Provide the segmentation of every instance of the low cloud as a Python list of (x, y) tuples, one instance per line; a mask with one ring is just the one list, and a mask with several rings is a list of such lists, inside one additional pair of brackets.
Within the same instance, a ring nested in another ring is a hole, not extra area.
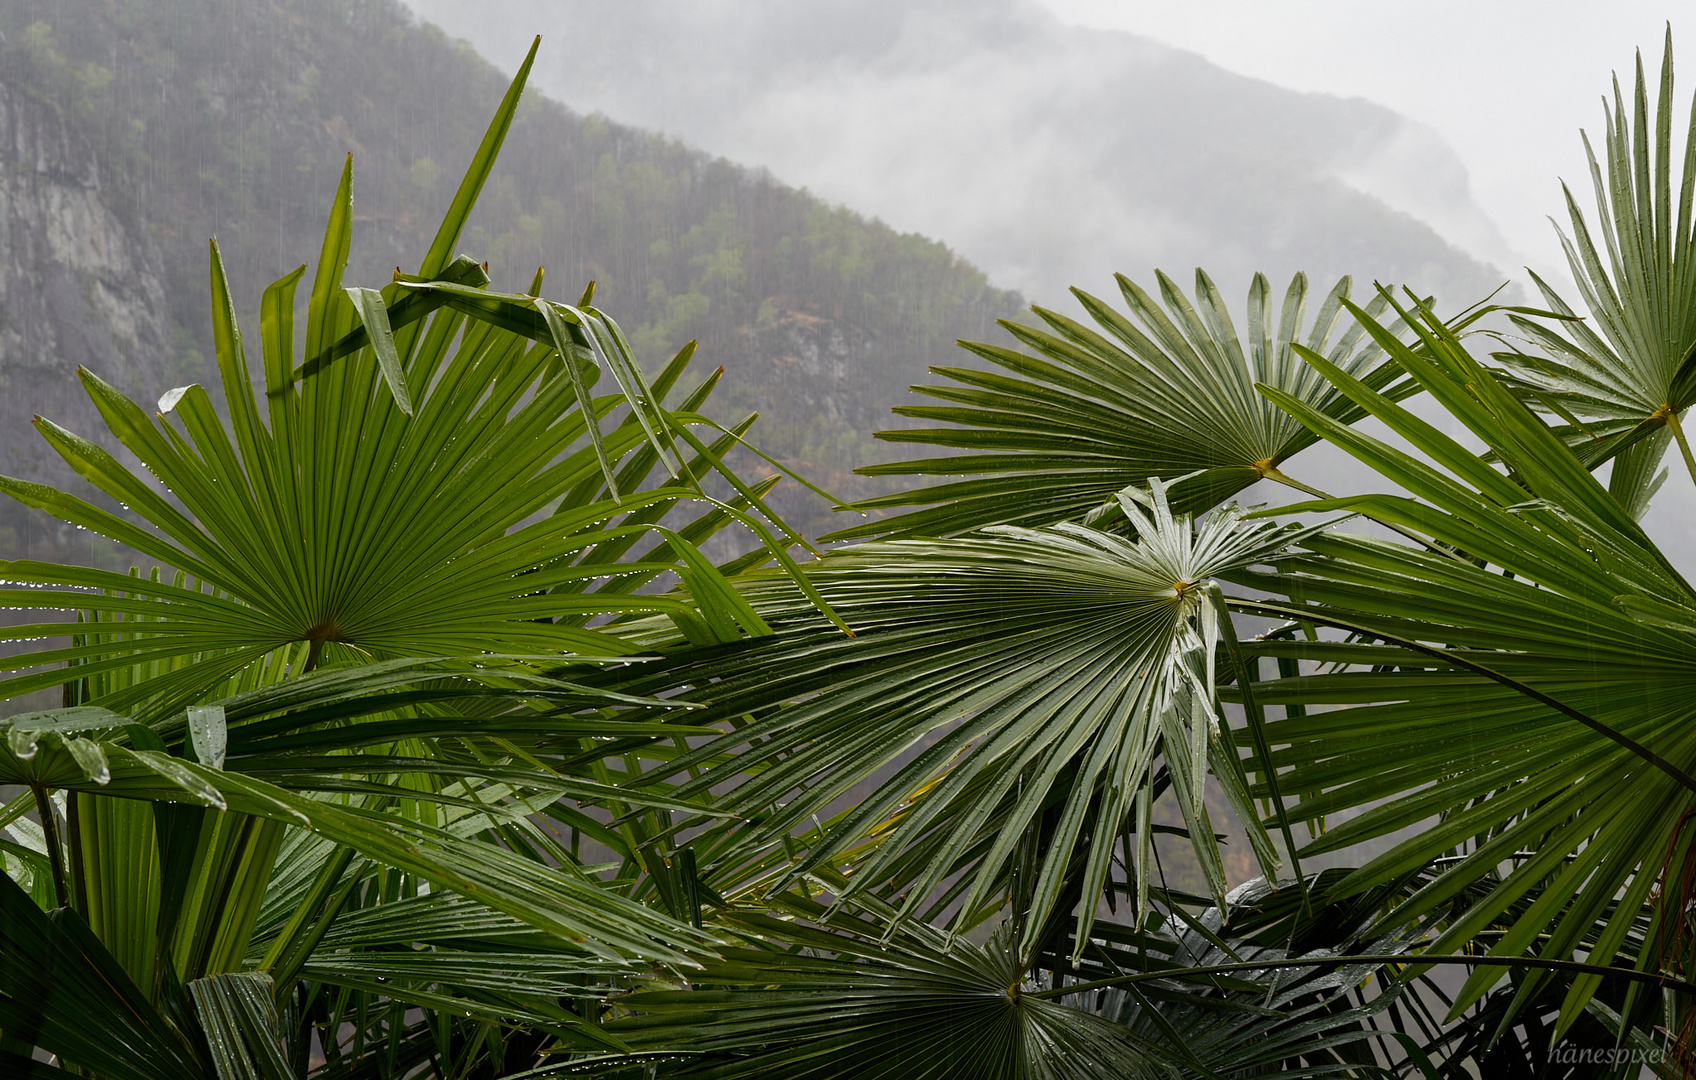
[(491, 20), (486, 2), (409, 0), (417, 12), (506, 65), (514, 65), (534, 32), (545, 35), (533, 84), (576, 109), (659, 130), (906, 229), (942, 239), (1005, 285), (1039, 302), (1059, 304), (1070, 284), (1106, 292), (1116, 270), (1145, 282), (1157, 266), (1185, 282), (1200, 264), (1231, 294), (1241, 293), (1255, 269), (1282, 280), (1299, 268), (1325, 283), (1342, 273), (1413, 286), (1456, 308), (1471, 303), (1506, 278), (1488, 262), (1505, 257), (1506, 245), (1470, 196), (1462, 163), (1434, 132), (1367, 101), (1295, 92), (1226, 72), (1201, 58), (1130, 34), (1065, 26), (1037, 4), (1018, 0), (864, 0), (853, 5), (800, 5), (772, 0), (634, 0), (611, 9), (577, 0), (509, 0)]

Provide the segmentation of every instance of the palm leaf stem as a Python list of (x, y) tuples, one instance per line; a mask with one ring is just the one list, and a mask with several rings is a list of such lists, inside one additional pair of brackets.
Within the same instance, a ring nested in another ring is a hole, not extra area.
[[(1418, 544), (1427, 551), (1464, 562), (1463, 556), (1450, 548), (1435, 543), (1411, 529), (1395, 523), (1378, 521), (1378, 524)], [(1265, 463), (1258, 467), (1263, 478), (1322, 499), (1331, 499), (1335, 497), (1285, 474), (1273, 464)], [(1696, 465), (1692, 465), (1692, 475), (1696, 478)]]
[(52, 874), (57, 906), (64, 907), (69, 906), (69, 894), (64, 871), (65, 863), (54, 810), (45, 787), (31, 783), (30, 788), (34, 797), (47, 850), (47, 856)]
[[(1297, 846), (1265, 731), (1263, 712), (1254, 697), (1252, 686), (1257, 680), (1257, 673), (1248, 667), (1248, 658), (1244, 656), (1231, 618), (1227, 599), (1215, 583), (1208, 590), (1210, 599), (1218, 610), (1221, 640), (1238, 672), (1238, 683), (1241, 689), (1245, 718), (1266, 783), (1297, 882), (1302, 892), (1304, 910), (1311, 911), (1311, 903), (1297, 853)], [(1258, 667), (1259, 657), (1252, 662)]]
[(1330, 497), (1323, 494), (1320, 490), (1288, 476), (1274, 465), (1269, 463), (1261, 467), (1261, 473), (1264, 478), (1318, 497)]
[(1693, 454), (1677, 412), (1669, 407), (1664, 407), (1660, 414), (1678, 444), (1692, 480), (1696, 483), (1696, 458)]
[(1280, 616), (1372, 636), (1386, 643), (1410, 649), (1465, 669), (1519, 692), (1594, 730), (1662, 771), (1692, 793), (1696, 793), (1696, 778), (1663, 757), (1624, 734), (1581, 711), (1515, 679), (1453, 652), (1386, 632), (1381, 629), (1311, 608), (1231, 598), (1228, 602), (1233, 609), (1248, 614)]

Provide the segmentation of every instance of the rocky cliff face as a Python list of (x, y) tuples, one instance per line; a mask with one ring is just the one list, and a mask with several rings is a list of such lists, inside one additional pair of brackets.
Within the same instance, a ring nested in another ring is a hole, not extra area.
[(103, 195), (98, 164), (90, 147), (64, 121), (58, 110), (0, 82), (0, 419), (9, 428), (37, 411), (63, 423), (94, 414), (74, 375), (82, 365), (128, 392), (144, 394), (159, 389), (170, 353), (161, 270), (156, 252), (135, 226), (120, 219)]
[[(172, 345), (158, 255), (137, 226), (121, 219), (107, 200), (95, 154), (55, 108), (0, 80), (0, 433), (0, 473), (61, 484), (69, 478), (67, 468), (42, 440), (24, 433), (33, 415), (41, 414), (85, 436), (95, 437), (105, 429), (74, 373), (83, 366), (145, 403), (158, 393), (168, 378)], [(41, 546), (58, 547), (51, 535), (30, 535), (45, 525), (8, 500), (0, 519), (0, 555), (46, 555)]]

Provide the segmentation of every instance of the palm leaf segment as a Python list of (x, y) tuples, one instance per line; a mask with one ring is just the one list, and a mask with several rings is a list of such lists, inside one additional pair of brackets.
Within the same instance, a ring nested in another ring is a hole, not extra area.
[(1278, 466), (1317, 440), (1254, 392), (1255, 384), (1273, 385), (1346, 422), (1360, 413), (1297, 358), (1291, 347), (1302, 343), (1381, 389), (1395, 371), (1381, 366), (1381, 349), (1341, 318), (1351, 279), (1339, 280), (1307, 323), (1310, 292), (1305, 274), (1296, 274), (1278, 305), (1264, 276), (1256, 274), (1248, 294), (1245, 335), (1240, 333), (1212, 280), (1198, 269), (1193, 303), (1168, 276), (1158, 274), (1161, 304), (1122, 274), (1116, 277), (1131, 318), (1086, 291), (1072, 290), (1094, 321), (1094, 328), (1037, 306), (1046, 330), (1003, 320), (1002, 325), (1035, 355), (996, 345), (961, 343), (999, 370), (932, 368), (958, 385), (912, 388), (949, 404), (897, 407), (901, 415), (958, 426), (878, 432), (879, 439), (958, 448), (970, 453), (865, 467), (867, 475), (972, 476), (859, 503), (867, 510), (942, 503), (840, 531), (827, 539), (953, 534), (990, 524), (1046, 525), (1083, 516), (1151, 477), (1187, 478), (1173, 488), (1174, 507), (1199, 513), (1265, 477), (1289, 482)]
[[(687, 656), (621, 685), (631, 693), (688, 683), (687, 697), (709, 708), (691, 721), (735, 723), (734, 731), (653, 769), (653, 778), (701, 767), (672, 793), (685, 798), (740, 781), (714, 801), (721, 811), (759, 819), (736, 837), (743, 852), (778, 844), (875, 770), (898, 763), (894, 776), (818, 835), (792, 874), (846, 860), (856, 864), (847, 895), (883, 888), (907, 892), (902, 915), (920, 908), (943, 880), (970, 866), (953, 890), (962, 926), (1002, 899), (1018, 864), (1036, 927), (1077, 888), (1098, 897), (1108, 880), (1117, 838), (1134, 828), (1139, 896), (1146, 896), (1156, 759), (1164, 756), (1163, 787), (1172, 784), (1217, 893), (1225, 883), (1201, 795), (1208, 762), (1248, 812), (1234, 753), (1221, 755), (1211, 668), (1219, 628), (1209, 578), (1271, 557), (1307, 534), (1296, 527), (1243, 526), (1234, 507), (1213, 514), (1197, 528), (1170, 511), (1164, 487), (1156, 480), (1139, 502), (1126, 494), (1121, 506), (1140, 536), (1135, 542), (1077, 524), (1033, 531), (1010, 526), (961, 540), (882, 542), (834, 553), (808, 573), (823, 596), (857, 628), (853, 640), (809, 627), (811, 607), (774, 591), (750, 599), (786, 631), (725, 656)], [(1020, 839), (1046, 830), (1047, 848), (1035, 856)], [(1254, 829), (1263, 866), (1276, 863), (1269, 843)], [(705, 860), (722, 869), (735, 864), (707, 845)], [(870, 835), (880, 843), (850, 855), (850, 847)], [(1094, 901), (1081, 905), (1082, 927), (1093, 919)]]
[[(6, 782), (67, 789), (75, 901), (46, 861), (59, 856), (50, 834), (43, 857), (23, 859), (59, 893), (59, 910), (44, 915), (13, 881), (21, 857), (36, 852), (8, 842), (6, 873), (0, 873), (7, 962), (0, 965), (0, 1014), (10, 1035), (82, 1064), (108, 1077), (306, 1075), (304, 1043), (291, 1069), (276, 1058), (284, 1030), (275, 1005), (296, 1000), (296, 976), (337, 989), (321, 1030), (340, 1038), (343, 1017), (363, 1028), (370, 1013), (390, 1015), (387, 1044), (405, 1062), (428, 1055), (456, 1024), (490, 1028), (520, 1024), (580, 1047), (606, 1049), (621, 1045), (561, 1003), (561, 995), (594, 995), (584, 976), (626, 969), (632, 959), (686, 965), (711, 939), (584, 872), (568, 851), (535, 843), (544, 838), (530, 819), (562, 794), (590, 795), (545, 769), (484, 756), (422, 760), (383, 754), (375, 766), (390, 775), (372, 775), (372, 759), (335, 750), (457, 730), (466, 747), (517, 748), (505, 737), (534, 740), (530, 749), (623, 733), (614, 721), (546, 717), (520, 708), (517, 718), (474, 706), (511, 702), (508, 677), (491, 679), (467, 666), (400, 662), (348, 666), (273, 683), (150, 730), (95, 705), (20, 716), (0, 722), (0, 774)], [(531, 697), (557, 705), (601, 698), (533, 676), (521, 679)], [(437, 713), (395, 722), (394, 706), (433, 703), (473, 706), (475, 717)], [(313, 1015), (287, 1014), (291, 1043), (309, 1036)], [(433, 1011), (401, 1039), (400, 1006)], [(419, 775), (454, 779), (433, 789), (405, 782)]]
[(1628, 111), (1616, 79), (1612, 109), (1604, 100), (1606, 180), (1588, 139), (1584, 141), (1596, 196), (1597, 221), (1594, 232), (1564, 184), (1572, 234), (1560, 237), (1590, 321), (1582, 322), (1546, 282), (1532, 274), (1550, 308), (1569, 319), (1555, 327), (1522, 315), (1513, 318), (1542, 354), (1499, 353), (1527, 398), (1573, 422), (1563, 434), (1592, 466), (1624, 452), (1609, 486), (1640, 513), (1671, 432), (1696, 473), (1679, 419), (1696, 400), (1696, 224), (1692, 215), (1696, 184), (1696, 108), (1691, 112), (1675, 206), (1673, 185), (1673, 56), (1669, 27), (1652, 127), (1647, 83), (1639, 54), (1632, 108)]
[[(859, 923), (855, 933), (816, 929), (749, 912), (729, 923), (754, 946), (731, 951), (702, 974), (703, 988), (684, 991), (645, 990), (617, 1002), (642, 1014), (607, 1026), (639, 1052), (635, 1055), (584, 1061), (570, 1072), (601, 1077), (753, 1078), (778, 1075), (811, 1080), (1047, 1077), (1057, 1080), (1170, 1077), (1177, 1053), (1131, 1028), (1065, 1004), (1026, 996), (1026, 975), (1004, 934), (984, 946), (955, 943), (928, 927), (912, 926), (891, 945), (878, 944), (878, 926)], [(806, 953), (785, 953), (767, 942), (800, 945)]]
[[(1696, 593), (1579, 460), (1429, 314), (1420, 313), (1424, 357), (1373, 328), (1398, 363), (1512, 470), (1508, 477), (1447, 436), (1317, 357), (1308, 359), (1343, 391), (1436, 464), (1427, 464), (1272, 390), (1267, 394), (1314, 430), (1418, 497), (1381, 495), (1307, 503), (1310, 510), (1357, 510), (1471, 557), (1334, 533), (1308, 542), (1311, 552), (1280, 562), (1278, 575), (1243, 574), (1238, 581), (1290, 597), (1294, 606), (1233, 600), (1239, 610), (1295, 617), (1357, 634), (1352, 643), (1309, 641), (1253, 645), (1260, 654), (1338, 664), (1331, 671), (1253, 685), (1256, 706), (1325, 703), (1331, 710), (1267, 723), (1283, 790), (1301, 796), (1299, 817), (1311, 819), (1351, 809), (1362, 813), (1316, 838), (1303, 853), (1338, 849), (1441, 817), (1359, 869), (1341, 888), (1357, 890), (1458, 853), (1439, 877), (1396, 908), (1392, 921), (1430, 913), (1472, 887), (1484, 887), (1484, 899), (1464, 906), (1430, 948), (1452, 952), (1541, 886), (1535, 902), (1489, 942), (1491, 955), (1565, 958), (1584, 948), (1592, 965), (1614, 960), (1666, 865), (1682, 866), (1691, 858), (1692, 835), (1679, 824), (1696, 803), (1696, 781), (1684, 769), (1696, 756), (1696, 684)], [(1579, 1014), (1598, 983), (1586, 975), (1573, 983), (1560, 1019), (1563, 1029)], [(1477, 972), (1455, 1003), (1457, 1010), (1476, 1000), (1502, 972)], [(1521, 998), (1535, 994), (1542, 976), (1532, 973), (1520, 987)], [(1646, 955), (1624, 957), (1625, 963), (1653, 964)]]
[[(293, 671), (330, 659), (484, 653), (620, 655), (634, 650), (622, 638), (584, 627), (593, 616), (663, 611), (698, 626), (695, 606), (675, 597), (634, 595), (629, 586), (683, 562), (686, 578), (714, 575), (691, 543), (728, 519), (716, 509), (706, 525), (672, 532), (656, 525), (665, 511), (696, 491), (672, 435), (696, 446), (695, 467), (719, 468), (725, 440), (710, 448), (658, 405), (614, 323), (594, 309), (487, 291), (488, 276), (468, 258), (447, 258), (498, 149), (528, 70), (525, 62), (418, 276), (401, 278), (382, 291), (341, 287), (351, 224), (351, 165), (343, 172), (307, 308), (302, 364), (297, 367), (293, 296), (305, 266), (272, 285), (264, 295), (260, 332), (266, 423), (216, 247), (211, 248), (214, 334), (229, 426), (198, 384), (167, 393), (155, 417), (87, 371), (78, 373), (112, 432), (152, 476), (141, 475), (95, 444), (43, 419), (36, 424), (49, 443), (92, 484), (148, 524), (41, 485), (0, 477), (0, 491), (177, 569), (177, 580), (145, 581), (97, 569), (16, 561), (0, 564), (0, 574), (17, 588), (0, 591), (0, 603), (13, 608), (95, 610), (100, 627), (71, 646), (13, 658), (9, 667), (67, 664), (0, 683), (6, 696), (129, 669), (150, 672), (102, 703), (124, 712), (155, 699), (177, 708), (277, 651), (296, 647)], [(609, 567), (597, 544), (619, 553), (656, 530), (664, 539), (651, 558)], [(719, 637), (761, 627), (733, 601)], [(4, 631), (14, 641), (54, 635), (63, 624), (33, 623)], [(618, 393), (592, 397), (589, 385), (604, 370), (616, 377)], [(631, 495), (658, 464), (674, 479)], [(601, 419), (622, 404), (628, 420), (603, 434)], [(759, 492), (730, 477), (742, 503), (759, 506)], [(668, 387), (687, 360), (687, 350), (661, 378)], [(697, 605), (730, 592), (697, 587)], [(588, 592), (611, 574), (628, 583)]]
[[(0, 783), (62, 790), (146, 809), (146, 803), (179, 803), (233, 812), (204, 819), (210, 824), (242, 814), (308, 830), (316, 844), (307, 879), (335, 861), (328, 840), (362, 859), (474, 897), (477, 902), (572, 944), (581, 953), (616, 962), (630, 956), (686, 963), (684, 951), (702, 944), (700, 933), (619, 894), (560, 852), (547, 861), (527, 856), (534, 844), (489, 839), (504, 829), (530, 830), (527, 819), (564, 797), (587, 801), (611, 798), (688, 813), (701, 808), (674, 800), (655, 802), (549, 768), (544, 759), (581, 743), (643, 732), (599, 717), (547, 716), (531, 705), (571, 708), (613, 701), (603, 693), (513, 670), (493, 671), (444, 662), (395, 661), (340, 667), (272, 683), (143, 727), (95, 704), (0, 720)], [(127, 940), (103, 931), (135, 913), (123, 908), (131, 881), (97, 882), (104, 873), (88, 861), (79, 870), (80, 909), (116, 952), (139, 947), (152, 965), (153, 926)], [(168, 819), (157, 830), (144, 812), (143, 829), (115, 853), (142, 881), (173, 877)], [(102, 822), (85, 816), (80, 833), (66, 839), (91, 859), (101, 842), (118, 843)], [(205, 966), (178, 949), (179, 976), (196, 977)], [(254, 924), (251, 912), (230, 960), (240, 961)], [(263, 892), (277, 851), (275, 842), (259, 868)], [(196, 933), (185, 916), (180, 934)]]
[[(691, 990), (647, 989), (612, 1000), (632, 1013), (608, 1024), (638, 1055), (585, 1060), (561, 1074), (598, 1076), (863, 1078), (1045, 1077), (1057, 1079), (1234, 1075), (1322, 1075), (1373, 1062), (1367, 1021), (1401, 996), (1395, 979), (1379, 977), (1387, 992), (1350, 1002), (1350, 992), (1371, 981), (1373, 963), (1343, 964), (1349, 951), (1400, 954), (1407, 939), (1364, 942), (1356, 936), (1377, 907), (1365, 902), (1349, 913), (1327, 912), (1325, 941), (1291, 952), (1283, 924), (1313, 925), (1290, 916), (1308, 904), (1307, 885), (1256, 883), (1234, 893), (1231, 921), (1217, 907), (1203, 912), (1190, 929), (1177, 922), (1140, 928), (1097, 923), (1083, 968), (1066, 961), (1071, 943), (1062, 940), (1051, 970), (1021, 962), (1005, 925), (983, 945), (950, 940), (930, 926), (910, 924), (887, 936), (881, 921), (892, 913), (874, 904), (854, 917), (792, 896), (776, 900), (774, 913), (732, 910), (714, 928), (743, 941), (705, 965)], [(1255, 961), (1283, 964), (1299, 956), (1315, 964), (1252, 970)], [(1230, 968), (1229, 975), (1192, 975), (1186, 968)]]

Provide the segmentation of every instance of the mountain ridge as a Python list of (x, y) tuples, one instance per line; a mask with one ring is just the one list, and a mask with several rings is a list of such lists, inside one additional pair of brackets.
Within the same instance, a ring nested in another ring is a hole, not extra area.
[[(343, 155), (354, 153), (355, 230), (348, 282), (378, 285), (419, 258), (510, 76), (389, 0), (171, 0), (137, 6), (116, 0), (0, 0), (0, 76), (15, 94), (50, 108), (100, 163), (103, 199), (118, 233), (158, 254), (146, 274), (158, 292), (143, 306), (162, 315), (145, 355), (88, 364), (146, 402), (177, 382), (211, 380), (205, 238), (217, 235), (242, 324), (253, 327), (263, 285), (316, 255)], [(928, 365), (954, 359), (954, 338), (987, 336), (1022, 304), (940, 243), (876, 223), (753, 171), (645, 132), (579, 114), (530, 91), (460, 246), (491, 265), (497, 287), (522, 287), (545, 264), (548, 294), (574, 298), (592, 278), (599, 302), (625, 327), (644, 362), (655, 366), (692, 338), (700, 342), (698, 370), (729, 369), (710, 409), (726, 421), (759, 410), (756, 442), (854, 492), (848, 469), (883, 449), (868, 436)], [(93, 409), (31, 377), (16, 346), (0, 349), (0, 371), (15, 377), (10, 393), (18, 402), (45, 401), (67, 427), (89, 436), (101, 429)], [(39, 439), (17, 417), (0, 432), (0, 471), (60, 482), (67, 471), (41, 455)], [(47, 268), (9, 266), (14, 285), (46, 296)], [(13, 504), (0, 535), (10, 550), (27, 549)], [(811, 497), (784, 505), (790, 513), (827, 513)], [(79, 359), (66, 355), (56, 378), (64, 384)]]

